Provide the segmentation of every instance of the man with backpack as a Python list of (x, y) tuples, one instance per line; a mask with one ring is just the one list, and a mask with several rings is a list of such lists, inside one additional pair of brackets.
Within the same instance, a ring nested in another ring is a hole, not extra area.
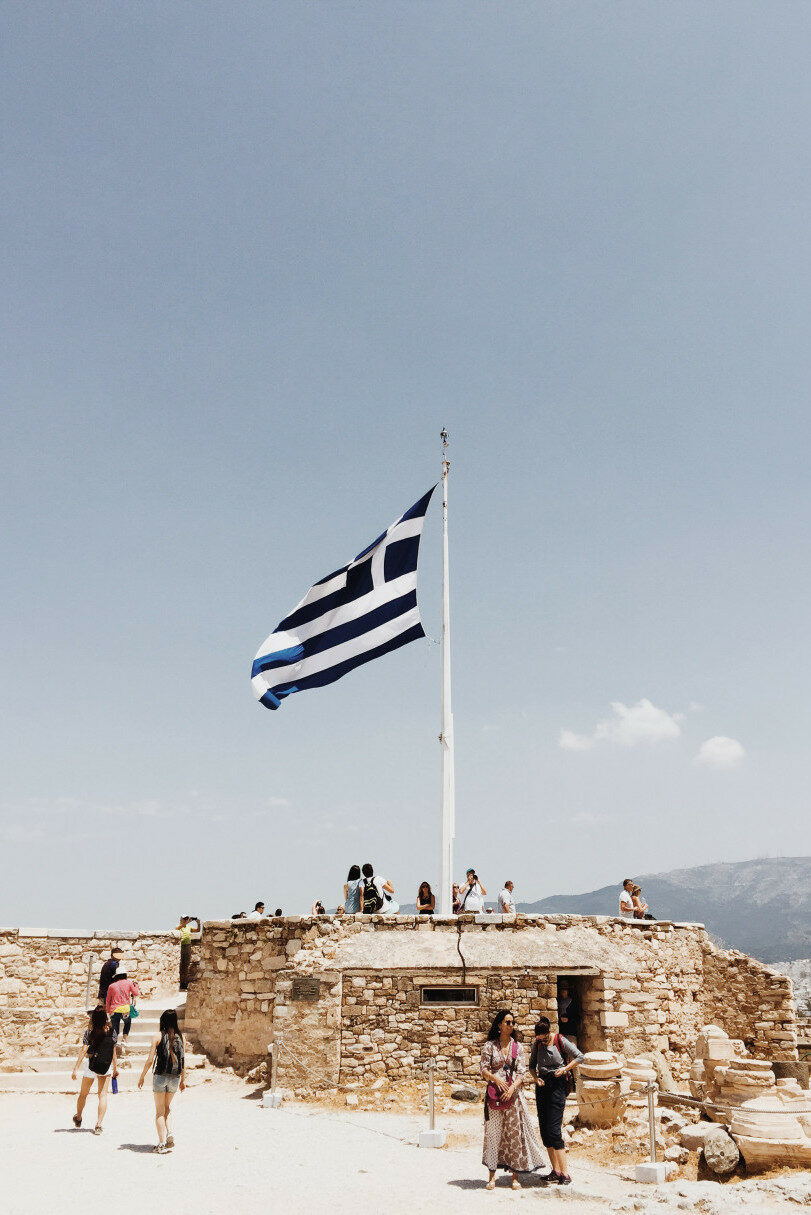
[(367, 862), (362, 866), (363, 898), (362, 910), (364, 914), (392, 914), (396, 906), (390, 897), (394, 892), (393, 884), (386, 878), (379, 876), (375, 876), (373, 865)]

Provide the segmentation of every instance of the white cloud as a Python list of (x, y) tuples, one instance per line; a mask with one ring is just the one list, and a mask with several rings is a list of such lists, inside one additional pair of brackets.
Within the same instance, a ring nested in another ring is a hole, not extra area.
[(289, 808), (292, 804), (289, 798), (281, 796), (271, 796), (268, 800), (268, 806), (274, 808)]
[(621, 702), (611, 702), (612, 716), (598, 722), (591, 735), (580, 735), (570, 730), (562, 730), (559, 739), (559, 748), (571, 751), (587, 751), (599, 742), (607, 742), (627, 747), (633, 747), (640, 743), (654, 743), (680, 737), (683, 714), (678, 713), (672, 714), (655, 706), (647, 698), (643, 698), (630, 707)]
[(718, 769), (730, 769), (738, 766), (744, 758), (746, 753), (744, 748), (738, 740), (723, 736), (715, 736), (703, 742), (696, 756), (695, 762)]

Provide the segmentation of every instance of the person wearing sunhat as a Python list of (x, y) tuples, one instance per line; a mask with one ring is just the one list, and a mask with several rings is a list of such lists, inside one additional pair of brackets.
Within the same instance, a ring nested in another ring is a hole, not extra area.
[[(112, 1030), (117, 1036), (120, 1050), (125, 1046), (131, 1027), (131, 1006), (136, 998), (140, 997), (140, 991), (136, 982), (130, 979), (128, 972), (129, 964), (126, 959), (121, 959), (113, 980), (108, 990), (106, 1000), (106, 1010), (111, 1022)], [(123, 1038), (120, 1032), (123, 1023)]]

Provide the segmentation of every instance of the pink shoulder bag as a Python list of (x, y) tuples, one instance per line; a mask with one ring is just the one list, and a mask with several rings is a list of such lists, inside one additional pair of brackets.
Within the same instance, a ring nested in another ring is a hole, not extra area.
[[(505, 1100), (503, 1095), (495, 1084), (491, 1082), (487, 1085), (486, 1096), (486, 1102), (489, 1108), (500, 1110), (510, 1109), (516, 1094)], [(518, 1044), (514, 1039), (512, 1043), (511, 1059), (505, 1068), (509, 1082), (511, 1084), (517, 1068)]]

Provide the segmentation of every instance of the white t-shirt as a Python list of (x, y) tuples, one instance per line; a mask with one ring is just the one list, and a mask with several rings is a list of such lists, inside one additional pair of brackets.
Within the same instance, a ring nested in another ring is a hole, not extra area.
[(625, 918), (633, 918), (634, 910), (632, 897), (623, 887), (619, 897), (619, 914)]
[(507, 914), (515, 913), (516, 909), (514, 899), (514, 892), (512, 892), (505, 887), (500, 892), (498, 898), (498, 904), (500, 912)]
[(481, 893), (481, 887), (477, 880), (472, 887), (466, 883), (462, 886), (460, 896), (460, 913), (480, 913), (483, 909), (483, 897)]
[(390, 892), (383, 889), (387, 885), (393, 885), (387, 878), (375, 873), (374, 881), (383, 901), (380, 911), (381, 914), (396, 914), (399, 910), (399, 905)]
[(265, 917), (265, 913), (255, 910), (248, 914), (246, 918), (249, 920), (255, 920), (257, 921)]

